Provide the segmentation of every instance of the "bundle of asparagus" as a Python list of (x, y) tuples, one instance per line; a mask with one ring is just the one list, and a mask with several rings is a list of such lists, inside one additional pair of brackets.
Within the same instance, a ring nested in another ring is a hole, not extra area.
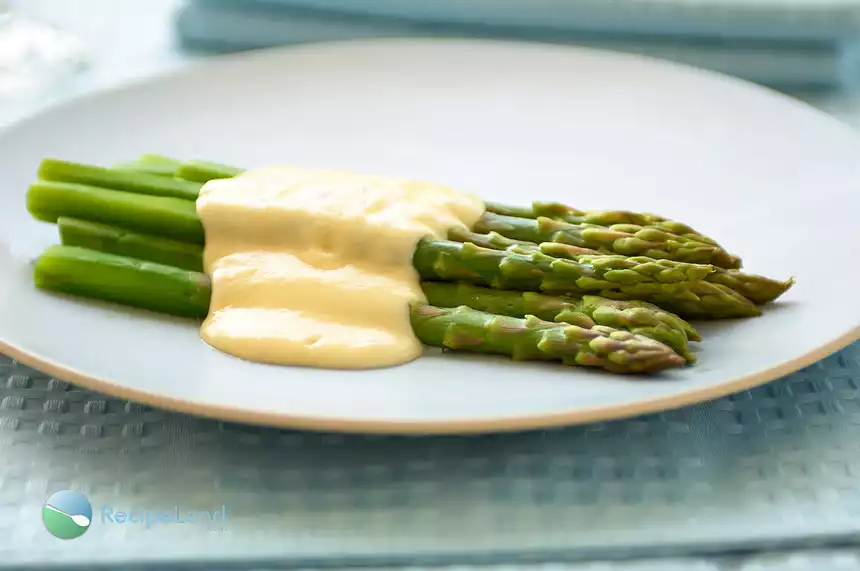
[[(651, 373), (696, 361), (687, 343), (702, 340), (685, 318), (709, 319), (758, 316), (759, 305), (775, 300), (793, 284), (740, 272), (741, 260), (688, 226), (647, 213), (579, 211), (565, 206), (536, 204), (530, 209), (491, 204), (472, 232), (453, 232), (448, 241), (425, 237), (416, 245), (413, 261), (428, 302), (411, 307), (412, 330), (424, 344), (454, 350), (501, 354), (523, 360), (557, 360), (566, 364), (597, 367), (620, 373)], [(210, 281), (202, 271), (204, 235), (194, 202), (205, 181), (239, 175), (243, 170), (212, 162), (182, 161), (158, 155), (147, 155), (110, 168), (45, 159), (26, 199), (32, 217), (58, 225), (62, 245), (49, 248), (35, 264), (35, 282), (38, 287), (188, 317), (203, 318), (209, 309)]]

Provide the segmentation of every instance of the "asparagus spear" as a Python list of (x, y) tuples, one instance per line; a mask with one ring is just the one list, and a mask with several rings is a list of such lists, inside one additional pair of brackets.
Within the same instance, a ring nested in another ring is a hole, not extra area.
[(118, 163), (112, 167), (116, 169), (130, 170), (138, 172), (145, 172), (161, 176), (168, 176), (172, 177), (177, 176), (178, 171), (182, 163), (175, 159), (163, 155), (155, 154), (144, 154), (135, 161)]
[[(510, 249), (515, 250), (522, 248), (538, 250), (538, 245), (532, 242), (512, 239), (492, 231), (485, 234), (474, 232), (468, 230), (457, 228), (450, 231), (448, 235), (448, 239), (460, 242), (470, 242), (482, 247), (500, 250), (506, 250)], [(569, 245), (565, 245), (570, 253), (576, 252), (580, 254), (601, 254), (597, 250), (586, 248), (582, 248)]]
[[(509, 216), (537, 219), (541, 216), (574, 224), (591, 224), (601, 226), (611, 226), (617, 224), (629, 224), (660, 229), (693, 241), (720, 247), (718, 243), (713, 239), (703, 235), (686, 224), (668, 219), (664, 217), (650, 213), (646, 213), (626, 211), (584, 211), (559, 203), (534, 201), (531, 206), (521, 206), (507, 205), (494, 202), (485, 203), (488, 212)], [(737, 267), (740, 267), (741, 259), (737, 259)]]
[(173, 177), (159, 175), (147, 172), (87, 165), (52, 159), (43, 159), (37, 175), (44, 180), (58, 182), (75, 183), (156, 196), (182, 198), (195, 201), (203, 184)]
[[(505, 289), (553, 293), (596, 294), (615, 299), (637, 299), (650, 302), (684, 317), (715, 318), (754, 316), (760, 314), (756, 306), (726, 286), (700, 281), (715, 269), (711, 266), (676, 263), (669, 269), (652, 260), (625, 265), (603, 255), (577, 261), (557, 259), (542, 254), (492, 250), (474, 245), (426, 238), (417, 243), (413, 263), (423, 279), (463, 281)], [(126, 227), (133, 231), (199, 244), (205, 241), (194, 203), (180, 199), (142, 195), (63, 183), (37, 182), (28, 191), (28, 207), (37, 219), (54, 222), (60, 217), (70, 217)]]
[[(754, 303), (761, 305), (774, 301), (794, 285), (794, 278), (783, 281), (776, 280), (759, 275), (746, 273), (739, 270), (715, 267), (713, 272), (704, 277), (704, 280), (715, 284), (719, 284), (734, 290)], [(516, 247), (531, 250), (536, 249), (545, 254), (561, 258), (576, 260), (583, 260), (583, 253), (581, 248), (559, 243), (550, 242), (537, 245), (527, 245), (521, 244)], [(662, 265), (671, 266), (673, 262), (666, 260), (660, 260), (656, 262)], [(639, 261), (644, 261), (649, 258), (632, 257), (628, 260)]]
[(27, 208), (34, 218), (41, 221), (55, 223), (59, 217), (76, 218), (126, 227), (131, 230), (203, 245), (204, 235), (202, 225), (197, 215), (195, 202), (178, 198), (146, 195), (69, 183), (39, 181), (30, 186), (27, 195)]
[[(522, 319), (488, 314), (468, 308), (444, 309), (418, 303), (411, 307), (411, 319), (415, 335), (425, 344), (449, 349), (506, 355), (518, 360), (559, 360), (566, 364), (596, 367), (619, 373), (652, 373), (684, 364), (684, 360), (669, 347), (653, 339), (603, 326), (588, 328), (542, 321), (532, 316)], [(40, 288), (95, 299), (108, 301), (179, 316), (201, 318), (207, 315), (210, 295), (210, 281), (205, 274), (71, 246), (51, 246), (39, 257), (34, 267), (34, 282)]]
[(203, 247), (200, 245), (168, 239), (158, 236), (136, 233), (117, 226), (113, 226), (66, 217), (59, 217), (57, 223), (62, 244), (154, 262), (192, 271), (203, 272)]
[(495, 202), (486, 202), (486, 209), (490, 212), (508, 216), (536, 219), (541, 216), (560, 220), (574, 224), (593, 224), (603, 226), (609, 226), (615, 224), (633, 224), (643, 226), (658, 224), (669, 225), (664, 228), (676, 234), (691, 234), (700, 241), (716, 245), (713, 240), (700, 234), (688, 225), (653, 214), (627, 211), (589, 211), (581, 210), (559, 203), (534, 201), (531, 206), (524, 206), (508, 205)]
[[(464, 242), (471, 242), (480, 246), (500, 250), (525, 253), (540, 252), (554, 257), (575, 260), (580, 260), (585, 255), (604, 255), (609, 259), (612, 255), (602, 254), (594, 250), (555, 242), (538, 244), (510, 239), (493, 232), (482, 234), (461, 230), (451, 231), (449, 238)], [(759, 275), (746, 273), (739, 270), (730, 270), (713, 266), (713, 272), (706, 275), (703, 279), (709, 282), (726, 286), (759, 305), (774, 301), (794, 285), (793, 277), (783, 281), (776, 280)], [(674, 267), (678, 263), (670, 260), (650, 260), (645, 257), (631, 257), (634, 262), (653, 261), (668, 268)]]
[(601, 368), (614, 373), (651, 373), (682, 365), (684, 360), (664, 344), (649, 338), (603, 326), (595, 326), (589, 329), (571, 325), (548, 322), (532, 316), (522, 319), (485, 313), (463, 306), (456, 308), (440, 308), (428, 305), (414, 305), (411, 312), (411, 322), (416, 336), (426, 345), (471, 352), (507, 355), (516, 360), (559, 360), (566, 364)]
[(661, 229), (630, 224), (615, 224), (607, 227), (591, 224), (574, 224), (545, 217), (530, 219), (485, 212), (476, 224), (474, 230), (480, 233), (494, 232), (516, 240), (534, 242), (558, 242), (585, 248), (596, 249), (604, 253), (645, 256), (657, 259), (667, 259), (691, 263), (708, 263), (721, 267), (740, 268), (740, 260), (718, 246), (679, 236)]
[(502, 289), (551, 293), (594, 294), (609, 298), (646, 301), (686, 318), (719, 318), (750, 317), (760, 315), (760, 310), (750, 301), (728, 287), (702, 280), (714, 270), (713, 266), (673, 262), (669, 268), (660, 260), (627, 258), (620, 256), (581, 256), (577, 261), (555, 258), (539, 252), (487, 249), (474, 244), (424, 239), (416, 247), (413, 263), (423, 280), (460, 281)]
[[(740, 267), (740, 259), (729, 255), (713, 240), (699, 234), (689, 226), (651, 214), (622, 211), (583, 211), (556, 203), (533, 202), (531, 207), (511, 206), (490, 202), (486, 204), (488, 212), (516, 218), (538, 219), (538, 225), (525, 223), (531, 230), (513, 229), (507, 233), (534, 237), (536, 225), (538, 233), (553, 233), (556, 226), (544, 221), (545, 230), (541, 230), (541, 217), (552, 218), (574, 224), (587, 224), (606, 227), (614, 231), (619, 230), (618, 224), (643, 226), (640, 230), (629, 226), (626, 230), (634, 230), (632, 238), (671, 240), (671, 234), (665, 236), (648, 231), (646, 226), (678, 235), (685, 247), (675, 250), (676, 256), (713, 262), (715, 266)], [(180, 161), (159, 155), (148, 155), (141, 157), (127, 167), (158, 175), (169, 175), (201, 183), (220, 178), (229, 178), (241, 173), (242, 169), (212, 162), (194, 161)], [(793, 284), (793, 279), (782, 282), (767, 278), (730, 271), (717, 271), (706, 279), (733, 289), (757, 304), (769, 303), (781, 295)], [(487, 248), (504, 249), (517, 244), (527, 245), (535, 242), (509, 238), (493, 230), (486, 234), (455, 230), (449, 238), (457, 241), (474, 243)], [(592, 246), (607, 249), (605, 245), (610, 239), (610, 234), (598, 231), (591, 232), (586, 228), (579, 233), (583, 244), (590, 241)], [(623, 238), (612, 243), (620, 252), (642, 250), (648, 244)], [(567, 243), (563, 251), (567, 254), (597, 254), (597, 250)], [(496, 227), (507, 219), (487, 215), (482, 218), (478, 228)], [(658, 258), (665, 258), (664, 251), (644, 251)], [(569, 231), (558, 237), (563, 241), (572, 240)], [(706, 245), (715, 248), (713, 255)], [(522, 227), (522, 221), (514, 221)]]
[(192, 160), (182, 161), (161, 155), (153, 154), (144, 154), (135, 161), (117, 164), (113, 168), (149, 173), (154, 175), (174, 177), (201, 184), (213, 179), (230, 178), (241, 174), (242, 170), (222, 164), (213, 162)]
[[(529, 218), (497, 214), (488, 210), (478, 222), (474, 230), (480, 233), (492, 233), (518, 241), (539, 242), (558, 242), (608, 253), (644, 256), (695, 263), (711, 263), (719, 267), (740, 268), (740, 259), (729, 254), (712, 240), (702, 237), (686, 226), (649, 215), (622, 212), (578, 213), (584, 216), (567, 215), (567, 220), (591, 220), (599, 224), (583, 222), (571, 223), (539, 215)], [(192, 161), (183, 162), (159, 155), (143, 155), (137, 162), (119, 169), (86, 165), (53, 159), (45, 159), (39, 169), (39, 177), (49, 181), (78, 183), (145, 194), (195, 199), (204, 182), (217, 178), (229, 178), (242, 173), (242, 169), (212, 162)], [(558, 216), (560, 207), (538, 203), (530, 210), (517, 207), (505, 207), (491, 202), (488, 208), (520, 214), (536, 215), (545, 210)], [(171, 171), (174, 176), (163, 176)]]
[[(173, 176), (190, 181), (201, 183), (216, 179), (231, 178), (242, 173), (245, 170), (220, 163), (194, 160), (184, 161), (158, 155), (144, 154), (135, 161), (121, 165), (125, 168), (161, 175)], [(161, 168), (160, 164), (165, 164), (168, 160), (173, 168), (167, 169)], [(153, 157), (158, 157), (154, 161)]]
[[(719, 247), (713, 240), (700, 235), (688, 226), (651, 214), (620, 211), (582, 211), (554, 203), (533, 202), (532, 207), (509, 206), (491, 202), (486, 204), (488, 212), (523, 218), (554, 217), (571, 223), (610, 226), (617, 224), (659, 225), (663, 229)], [(142, 155), (135, 164), (139, 168), (164, 175), (164, 165), (169, 165), (171, 174), (183, 178), (204, 183), (212, 179), (233, 177), (241, 173), (242, 169), (216, 163), (195, 161), (182, 162), (157, 155)], [(706, 280), (734, 289), (755, 303), (762, 304), (775, 300), (791, 286), (792, 280), (781, 282), (764, 277), (718, 270)], [(537, 245), (533, 242), (508, 238), (495, 231), (484, 234), (458, 229), (451, 231), (449, 238), (456, 241), (474, 243), (485, 248), (504, 249), (518, 245)], [(559, 243), (551, 243), (546, 248), (563, 247), (564, 257), (568, 258), (573, 254), (598, 254), (598, 250)], [(544, 251), (548, 254), (557, 255), (550, 251)]]
[(611, 300), (597, 296), (583, 296), (579, 298), (568, 296), (549, 296), (533, 292), (519, 292), (489, 289), (461, 283), (422, 282), (422, 288), (429, 304), (440, 307), (454, 307), (465, 306), (489, 313), (517, 317), (532, 315), (546, 321), (562, 322), (587, 328), (597, 325), (610, 326), (661, 341), (683, 356), (690, 363), (695, 362), (695, 356), (688, 348), (688, 340), (697, 341), (701, 339), (693, 327), (678, 317), (644, 302)]
[[(633, 331), (666, 343), (687, 357), (691, 356), (686, 348), (686, 339), (701, 340), (691, 326), (679, 318), (643, 302), (624, 302), (588, 296), (578, 301), (573, 298), (557, 298), (540, 294), (495, 290), (460, 284), (447, 291), (448, 284), (425, 282), (425, 293), (432, 305), (455, 306), (464, 305), (493, 313), (522, 317), (531, 314), (546, 320), (552, 320), (561, 313), (563, 318), (556, 320), (587, 327), (599, 324)], [(174, 266), (194, 271), (202, 271), (203, 246), (173, 241), (156, 236), (134, 233), (118, 227), (61, 217), (58, 222), (62, 244)], [(624, 310), (635, 307), (648, 307), (648, 311), (638, 313)], [(477, 300), (481, 305), (473, 304), (470, 299)], [(548, 311), (552, 307), (557, 309), (553, 312)], [(667, 327), (671, 330), (663, 333)]]
[(202, 318), (207, 315), (210, 296), (210, 281), (205, 274), (163, 265), (71, 246), (51, 246), (36, 261), (34, 269), (34, 281), (36, 286), (43, 289), (117, 303), (177, 316)]
[(241, 174), (244, 170), (222, 164), (213, 162), (191, 160), (182, 162), (177, 172), (176, 176), (186, 180), (203, 183), (216, 179), (232, 178)]

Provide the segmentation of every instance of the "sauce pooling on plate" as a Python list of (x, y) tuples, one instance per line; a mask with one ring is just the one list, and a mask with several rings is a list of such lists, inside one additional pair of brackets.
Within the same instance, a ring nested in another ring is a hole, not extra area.
[(240, 358), (267, 363), (356, 369), (392, 366), (420, 357), (422, 346), (411, 330), (408, 305), (425, 299), (411, 261), (417, 241), (426, 236), (444, 238), (450, 229), (472, 227), (484, 210), (484, 202), (471, 194), (430, 183), (363, 174), (289, 167), (268, 167), (247, 171), (237, 177), (206, 182), (197, 200), (197, 210), (205, 231), (204, 269), (213, 282), (209, 313), (201, 328), (201, 337), (211, 346)]

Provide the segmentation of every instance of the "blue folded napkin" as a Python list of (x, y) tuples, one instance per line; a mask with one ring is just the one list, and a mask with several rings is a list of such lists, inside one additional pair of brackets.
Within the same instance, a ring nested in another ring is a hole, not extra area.
[(238, 7), (265, 6), (290, 9), (318, 15), (335, 14), (450, 24), (535, 27), (585, 32), (604, 32), (669, 35), (713, 36), (722, 38), (831, 40), (855, 37), (860, 33), (860, 1), (856, 0), (204, 0), (203, 4)]
[(808, 88), (842, 88), (860, 85), (860, 1), (834, 0), (750, 0), (733, 2), (716, 0), (340, 0), (189, 0), (177, 18), (177, 30), (184, 47), (219, 51), (234, 51), (298, 43), (392, 37), (475, 37), (576, 44), (659, 57), (725, 73), (781, 89)]

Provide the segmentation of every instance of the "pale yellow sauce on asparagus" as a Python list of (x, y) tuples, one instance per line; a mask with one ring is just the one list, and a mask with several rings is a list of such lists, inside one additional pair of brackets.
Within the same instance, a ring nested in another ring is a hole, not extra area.
[(415, 246), (423, 236), (445, 237), (451, 228), (471, 228), (484, 210), (484, 203), (472, 194), (430, 183), (363, 174), (288, 167), (270, 167), (247, 171), (235, 178), (206, 182), (197, 201), (197, 211), (205, 231), (204, 269), (213, 282), (209, 313), (201, 328), (201, 336), (210, 346), (243, 359), (268, 363), (352, 369), (383, 367), (405, 363), (419, 356), (423, 348), (410, 327), (409, 303), (425, 300), (412, 260)]

